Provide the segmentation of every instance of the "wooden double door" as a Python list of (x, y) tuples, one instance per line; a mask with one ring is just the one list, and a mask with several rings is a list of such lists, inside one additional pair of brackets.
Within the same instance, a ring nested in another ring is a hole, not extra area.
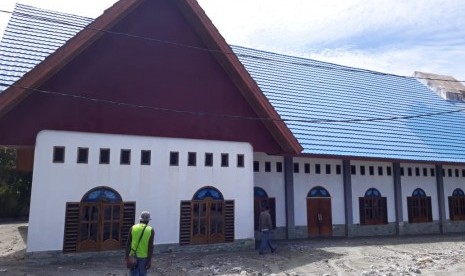
[(192, 231), (191, 240), (191, 244), (199, 244), (220, 243), (225, 242), (224, 204), (224, 200), (214, 200), (209, 198), (205, 200), (193, 200), (191, 204)]
[(123, 212), (123, 207), (122, 203), (107, 203), (100, 201), (101, 202), (82, 203), (80, 207), (78, 241), (77, 247), (78, 251), (95, 251), (120, 249), (122, 246), (122, 234)]
[(307, 200), (307, 215), (308, 237), (332, 236), (332, 225), (331, 202), (331, 197), (308, 197)]

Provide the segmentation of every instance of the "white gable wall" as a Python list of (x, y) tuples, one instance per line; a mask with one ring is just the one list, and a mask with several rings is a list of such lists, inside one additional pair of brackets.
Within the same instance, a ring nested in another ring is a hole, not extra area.
[[(235, 200), (235, 239), (253, 239), (253, 174), (252, 169), (253, 151), (251, 145), (247, 143), (131, 136), (52, 131), (43, 131), (38, 134), (36, 143), (27, 250), (28, 252), (39, 251), (62, 250), (63, 242), (65, 211), (66, 202), (79, 202), (86, 192), (98, 186), (107, 186), (116, 190), (122, 197), (124, 201), (136, 201), (136, 219), (142, 210), (149, 210), (152, 215), (151, 224), (156, 230), (155, 244), (174, 244), (179, 242), (180, 200), (191, 200), (196, 191), (205, 186), (213, 186), (221, 192), (226, 200)], [(52, 163), (53, 146), (65, 146), (65, 163)], [(77, 147), (89, 147), (88, 164), (78, 164), (77, 162)], [(99, 164), (99, 148), (110, 148), (110, 164)], [(120, 165), (120, 149), (131, 149), (131, 165)], [(141, 150), (151, 150), (151, 166), (140, 165)], [(169, 151), (179, 151), (179, 166), (169, 166)], [(197, 152), (197, 167), (187, 167), (187, 152)], [(204, 156), (206, 152), (214, 154), (214, 167), (204, 167)], [(229, 167), (220, 167), (220, 157), (222, 153), (229, 153)], [(237, 168), (236, 163), (237, 154), (243, 154), (245, 158), (244, 168)]]

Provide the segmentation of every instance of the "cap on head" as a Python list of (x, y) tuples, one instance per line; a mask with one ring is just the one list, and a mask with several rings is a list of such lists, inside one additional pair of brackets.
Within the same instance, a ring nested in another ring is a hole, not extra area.
[(151, 214), (147, 211), (143, 211), (141, 214), (140, 219), (140, 221), (149, 221), (151, 220), (150, 215)]

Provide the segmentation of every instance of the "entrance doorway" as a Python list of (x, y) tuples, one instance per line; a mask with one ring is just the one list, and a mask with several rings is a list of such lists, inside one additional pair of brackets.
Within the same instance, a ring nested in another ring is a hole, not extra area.
[(222, 194), (216, 189), (212, 187), (207, 187), (202, 189), (195, 194), (191, 203), (192, 217), (192, 231), (191, 244), (199, 244), (220, 243), (225, 241), (224, 206), (224, 200)]
[(112, 250), (122, 248), (123, 203), (121, 196), (115, 191), (107, 187), (98, 187), (85, 194), (81, 201), (79, 213), (79, 223), (77, 251), (89, 251)]
[(307, 216), (308, 236), (311, 237), (332, 236), (332, 223), (331, 202), (331, 198), (329, 192), (322, 187), (318, 186), (311, 189), (307, 196)]

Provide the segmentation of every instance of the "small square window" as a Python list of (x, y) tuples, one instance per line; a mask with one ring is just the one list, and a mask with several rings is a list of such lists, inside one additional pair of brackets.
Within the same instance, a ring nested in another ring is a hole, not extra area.
[(448, 169), (448, 176), (451, 177), (452, 177), (452, 169)]
[(304, 173), (309, 174), (310, 172), (310, 164), (309, 163), (305, 163), (304, 166)]
[(459, 169), (455, 169), (455, 177), (459, 177)]
[(282, 172), (283, 168), (282, 162), (276, 162), (276, 171), (278, 172)]
[(408, 169), (407, 167), (408, 176), (412, 176), (412, 169), (410, 166)]
[(242, 154), (238, 154), (237, 157), (237, 167), (242, 168), (245, 166), (244, 155)]
[(170, 166), (178, 166), (179, 164), (179, 152), (170, 152), (170, 157), (169, 162)]
[(387, 175), (390, 176), (392, 175), (392, 168), (390, 167), (385, 168), (387, 169)]
[(435, 175), (435, 169), (434, 168), (430, 168), (430, 174), (433, 178)]
[(339, 175), (341, 174), (341, 165), (336, 165), (336, 174)]
[(259, 172), (260, 170), (259, 161), (254, 161), (253, 164), (253, 171), (255, 172)]
[(401, 176), (404, 176), (405, 175), (404, 171), (404, 167), (402, 167), (401, 166), (400, 171)]
[(65, 159), (65, 147), (59, 146), (55, 146), (53, 149), (53, 163), (64, 163)]
[(271, 172), (271, 162), (265, 162), (265, 172)]
[(420, 176), (420, 168), (416, 167), (415, 170), (415, 176)]
[(381, 176), (384, 174), (384, 171), (382, 166), (378, 166), (378, 175)]
[(356, 175), (356, 166), (355, 165), (351, 165), (351, 173), (352, 175)]
[(428, 176), (428, 172), (427, 168), (423, 168), (423, 176)]
[(213, 153), (205, 153), (205, 166), (208, 167), (212, 167), (213, 165)]
[(374, 166), (369, 166), (369, 175), (374, 175)]
[(222, 153), (221, 156), (221, 167), (229, 167), (229, 155), (226, 153)]
[(106, 148), (101, 148), (100, 151), (99, 160), (99, 164), (109, 164), (110, 162), (110, 149)]
[(142, 150), (141, 153), (141, 165), (150, 165), (151, 163), (151, 151), (149, 150)]
[(321, 174), (321, 165), (319, 164), (315, 164), (315, 173), (317, 174)]
[(78, 148), (77, 157), (77, 163), (87, 164), (88, 162), (88, 154), (89, 150), (88, 148), (84, 148), (80, 147)]
[(331, 174), (331, 165), (330, 164), (326, 164), (326, 174)]
[(299, 173), (299, 163), (294, 163), (293, 167), (294, 165), (294, 173)]
[(124, 165), (128, 165), (130, 164), (130, 160), (131, 150), (127, 149), (123, 149), (121, 150), (120, 159), (120, 164)]
[(196, 166), (196, 153), (194, 152), (188, 152), (188, 164), (186, 165), (191, 166)]
[(462, 177), (465, 177), (465, 169), (462, 169)]
[(361, 175), (365, 175), (365, 166), (360, 166), (360, 173)]

